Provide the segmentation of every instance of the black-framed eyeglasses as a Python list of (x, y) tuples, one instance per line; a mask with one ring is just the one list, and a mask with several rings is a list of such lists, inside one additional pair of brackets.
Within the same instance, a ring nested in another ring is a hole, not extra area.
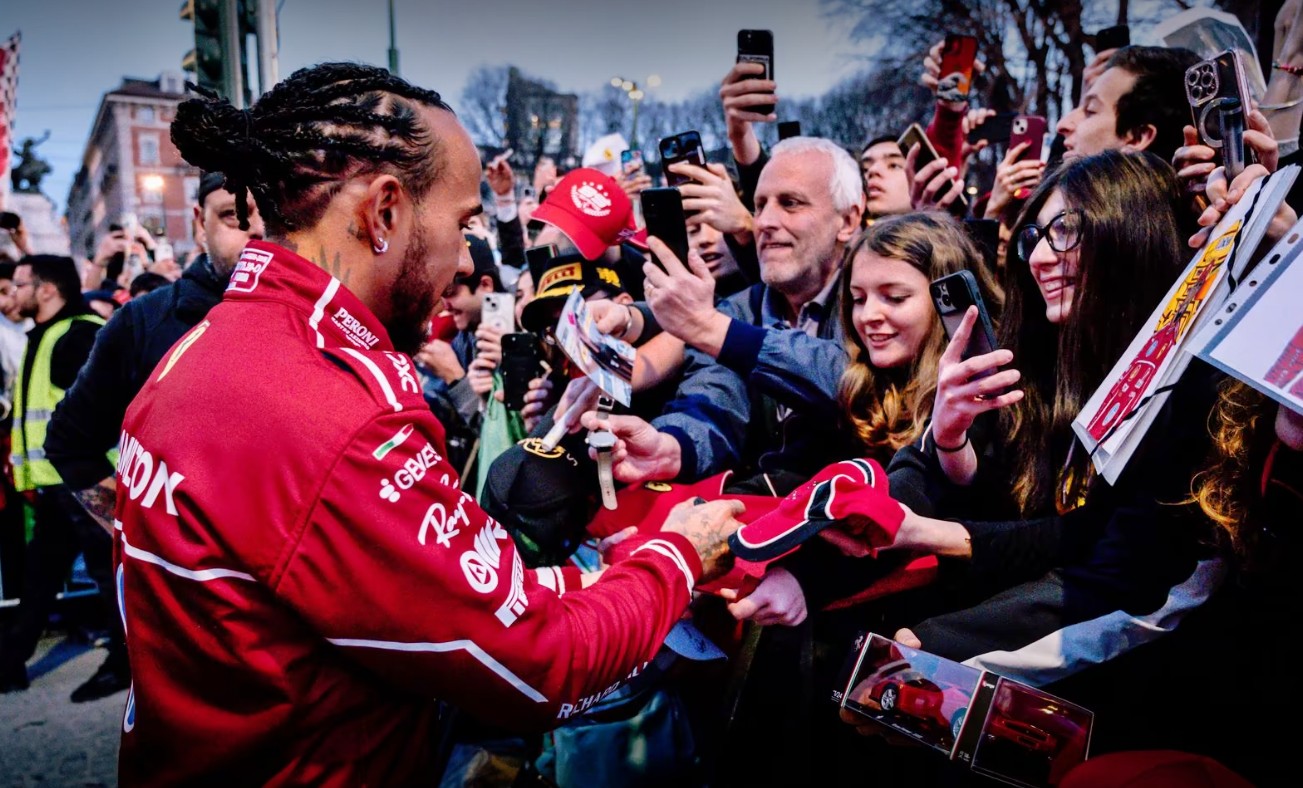
[(1028, 262), (1035, 248), (1042, 238), (1046, 239), (1052, 251), (1063, 253), (1075, 248), (1081, 243), (1083, 222), (1083, 213), (1077, 209), (1067, 209), (1052, 218), (1046, 225), (1042, 226), (1032, 223), (1025, 225), (1019, 232), (1017, 238), (1017, 255), (1022, 262)]

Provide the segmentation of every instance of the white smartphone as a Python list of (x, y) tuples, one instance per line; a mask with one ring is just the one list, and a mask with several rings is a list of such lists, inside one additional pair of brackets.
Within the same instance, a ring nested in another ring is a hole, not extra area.
[(512, 333), (515, 329), (514, 296), (508, 293), (488, 293), (483, 296), (481, 308), (481, 325), (496, 327), (503, 333)]

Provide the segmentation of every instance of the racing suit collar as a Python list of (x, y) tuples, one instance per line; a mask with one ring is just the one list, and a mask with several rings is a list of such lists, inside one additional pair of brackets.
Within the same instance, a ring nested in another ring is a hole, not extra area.
[(283, 247), (263, 241), (249, 241), (233, 271), (223, 300), (273, 300), (288, 304), (303, 313), (306, 324), (318, 347), (351, 347), (366, 351), (394, 351), (388, 332), (371, 311), (337, 279), (312, 262)]

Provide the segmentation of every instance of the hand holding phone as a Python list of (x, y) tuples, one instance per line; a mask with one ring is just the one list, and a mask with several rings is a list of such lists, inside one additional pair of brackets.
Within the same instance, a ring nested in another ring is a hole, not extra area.
[[(908, 157), (910, 151), (916, 144), (919, 149), (913, 164), (915, 174), (939, 158), (939, 155), (921, 126), (917, 123), (912, 123), (897, 141), (903, 155)], [(931, 199), (938, 200), (945, 195), (952, 187), (952, 182), (948, 181), (937, 190)], [(966, 207), (968, 201), (961, 190), (954, 201), (955, 205)]]
[[(938, 386), (930, 430), (939, 453), (953, 454), (967, 446), (967, 432), (978, 415), (1019, 401), (1024, 393), (1012, 389), (1020, 377), (1016, 370), (1001, 370), (1000, 365), (1009, 363), (1013, 355), (999, 348), (989, 314), (978, 289), (976, 279), (970, 271), (963, 270), (934, 280), (930, 287), (933, 303), (942, 320), (950, 344), (939, 360)], [(956, 359), (956, 338), (961, 342), (966, 331), (968, 338)], [(971, 365), (961, 366), (970, 359), (980, 359)], [(972, 365), (977, 367), (976, 372), (967, 372)]]
[(672, 187), (691, 181), (690, 177), (669, 170), (670, 165), (684, 161), (704, 168), (706, 164), (706, 156), (700, 133), (695, 130), (689, 130), (668, 137), (662, 138), (658, 145), (662, 165), (668, 185)]
[[(775, 80), (773, 58), (773, 33), (768, 30), (760, 30), (742, 29), (737, 34), (737, 63), (750, 62), (762, 64), (765, 69), (763, 74), (752, 77), (771, 81)], [(746, 108), (748, 111), (763, 115), (773, 114), (776, 104), (770, 103), (762, 105), (756, 105)]]
[(1008, 147), (1012, 148), (1024, 142), (1028, 143), (1028, 148), (1020, 155), (1019, 160), (1043, 160), (1043, 146), (1048, 127), (1047, 119), (1033, 115), (1019, 115), (1012, 121)]
[[(966, 269), (937, 279), (931, 283), (930, 290), (934, 306), (941, 319), (948, 339), (953, 339), (970, 306), (978, 307), (978, 320), (972, 332), (967, 346), (961, 355), (964, 360), (992, 352), (998, 347), (993, 325), (988, 311), (981, 296), (975, 276)], [(992, 374), (994, 368), (984, 374)]]
[(975, 36), (951, 33), (946, 35), (941, 54), (940, 69), (936, 96), (939, 100), (951, 102), (966, 102), (970, 95), (978, 43)]

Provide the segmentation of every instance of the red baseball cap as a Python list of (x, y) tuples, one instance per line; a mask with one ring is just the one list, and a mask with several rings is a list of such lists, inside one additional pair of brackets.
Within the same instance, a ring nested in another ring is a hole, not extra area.
[(887, 475), (876, 461), (865, 458), (838, 462), (826, 467), (807, 482), (794, 490), (771, 512), (744, 525), (729, 537), (730, 550), (739, 558), (754, 562), (773, 560), (795, 549), (824, 528), (838, 524), (872, 549), (891, 545), (904, 518), (904, 511), (889, 495)]
[(595, 169), (581, 168), (567, 173), (549, 192), (547, 198), (534, 212), (532, 218), (555, 226), (571, 240), (586, 259), (595, 261), (610, 247), (626, 242), (638, 244), (638, 233), (632, 203), (617, 181)]

